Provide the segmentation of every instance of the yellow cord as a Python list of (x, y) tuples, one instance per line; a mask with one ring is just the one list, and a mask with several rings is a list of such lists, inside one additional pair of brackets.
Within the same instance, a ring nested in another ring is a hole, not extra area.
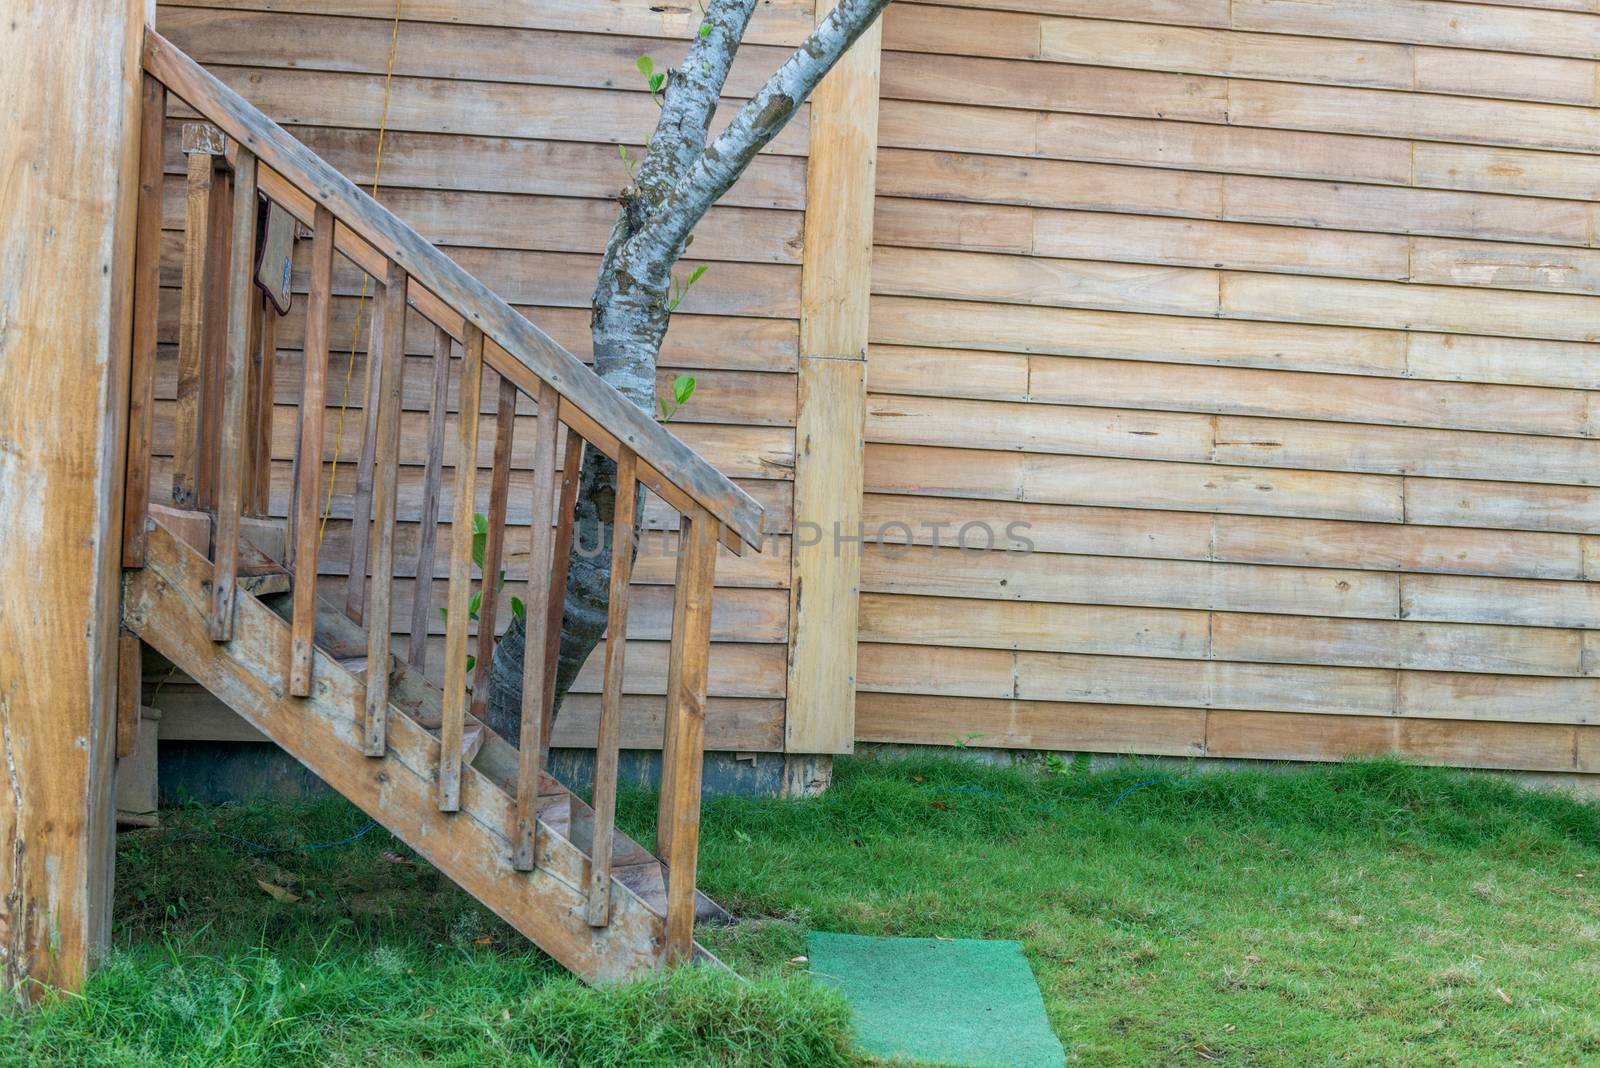
[[(324, 509), (319, 527), (319, 549), (325, 536), (343, 443), (356, 350), (361, 328), (362, 315), (370, 278), (363, 273), (352, 341), (344, 377), (341, 403), (337, 427), (335, 450), (328, 481)], [(371, 196), (375, 199), (379, 190), (390, 95), (403, 0), (396, 0), (391, 30), (391, 41), (385, 77)], [(391, 358), (403, 358), (403, 354), (391, 354)], [(373, 398), (367, 397), (366, 403), (373, 404)]]

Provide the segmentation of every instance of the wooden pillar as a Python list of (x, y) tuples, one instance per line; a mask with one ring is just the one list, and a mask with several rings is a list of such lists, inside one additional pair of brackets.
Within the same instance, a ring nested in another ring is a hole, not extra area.
[[(866, 362), (881, 31), (875, 23), (822, 82), (812, 98), (800, 331), (790, 629), (785, 740), (787, 793), (814, 792), (827, 782), (831, 754), (851, 752), (854, 739), (856, 642), (858, 610)], [(831, 0), (817, 0), (819, 19), (832, 9)]]
[(146, 0), (63, 0), (9, 5), (0, 25), (0, 99), (6, 101), (5, 179), (0, 185), (0, 494), (0, 989), (36, 996), (44, 983), (74, 988), (108, 938), (112, 875), (122, 500), (127, 414), (143, 26), (154, 16)]

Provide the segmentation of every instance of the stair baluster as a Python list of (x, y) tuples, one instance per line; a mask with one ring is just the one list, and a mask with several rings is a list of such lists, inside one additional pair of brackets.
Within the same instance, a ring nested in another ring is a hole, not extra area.
[(597, 731), (592, 807), (594, 811), (587, 893), (586, 920), (592, 926), (604, 926), (609, 922), (614, 828), (615, 817), (625, 653), (631, 576), (635, 552), (634, 529), (638, 505), (637, 455), (624, 446), (618, 461), (606, 639), (600, 716)]
[[(368, 424), (375, 432), (373, 463), (373, 543), (371, 556), (374, 579), (364, 617), (369, 638), (362, 730), (363, 750), (368, 756), (382, 756), (385, 750), (390, 668), (395, 517), (398, 485), (400, 437), (404, 381), (407, 277), (402, 268), (390, 262), (376, 299), (373, 318), (372, 348), (381, 371), (366, 401), (376, 415)], [(352, 558), (352, 572), (365, 569), (364, 561)], [(357, 525), (364, 525), (358, 512)]]
[(154, 386), (159, 330), (161, 228), (163, 191), (163, 136), (165, 124), (166, 87), (147, 73), (142, 82), (139, 189), (135, 228), (134, 297), (123, 549), (123, 567), (143, 567), (145, 555), (154, 414)]
[(444, 689), (438, 791), (438, 809), (452, 813), (460, 808), (460, 786), (465, 713), (466, 666), (472, 575), (472, 533), (476, 486), (480, 394), (483, 362), (484, 337), (480, 329), (466, 323), (458, 398), (458, 434), (454, 473), (454, 501), (447, 600)]
[(304, 347), (304, 381), (300, 409), (299, 460), (292, 504), (294, 549), (292, 638), (287, 689), (292, 696), (309, 697), (311, 687), (320, 519), (322, 504), (324, 429), (335, 230), (333, 214), (320, 205), (315, 208), (311, 253), (311, 274)]
[(177, 390), (175, 413), (172, 501), (178, 508), (193, 509), (199, 505), (201, 438), (201, 405), (203, 396), (206, 300), (206, 270), (210, 257), (213, 188), (223, 141), (216, 130), (203, 124), (186, 123), (183, 128), (183, 147), (187, 172), (183, 267), (179, 319)]
[(499, 384), (486, 537), (481, 570), (482, 574), (471, 713), (481, 721), (485, 716), (494, 648), (496, 643), (499, 594), (498, 578), (504, 554), (505, 526), (509, 494), (513, 440), (518, 393), (514, 384), (502, 376)]
[[(543, 673), (537, 723), (537, 744), (531, 748), (536, 757), (530, 780), (533, 794), (549, 762), (549, 751), (554, 722), (555, 699), (568, 574), (573, 537), (574, 510), (586, 441), (569, 427), (563, 425), (559, 432), (562, 459), (560, 492), (556, 507), (543, 634)], [(531, 836), (524, 844), (527, 851), (518, 855), (517, 863), (531, 869), (534, 864), (536, 843)], [(530, 807), (526, 814), (527, 826), (536, 827), (536, 808)], [(559, 401), (550, 404), (552, 410), (559, 411)], [(527, 774), (527, 758), (523, 758), (523, 774)]]
[(357, 463), (355, 488), (351, 502), (350, 562), (347, 575), (345, 612), (355, 623), (363, 623), (366, 604), (366, 589), (370, 558), (371, 523), (373, 518), (373, 486), (379, 430), (379, 406), (372, 401), (379, 390), (386, 363), (404, 359), (403, 349), (396, 355), (387, 350), (383, 342), (384, 320), (383, 302), (385, 283), (384, 278), (372, 278), (376, 289), (370, 319), (363, 415), (362, 446)]
[(216, 641), (232, 640), (234, 603), (240, 550), (240, 526), (246, 482), (244, 430), (250, 359), (249, 349), (257, 208), (257, 170), (255, 157), (245, 149), (239, 148), (232, 185), (232, 212), (225, 286), (226, 323), (223, 365), (219, 370), (221, 402), (217, 428), (219, 439), (215, 538), (210, 635)]
[(519, 870), (532, 870), (537, 849), (536, 828), (540, 782), (548, 652), (543, 633), (534, 629), (539, 621), (548, 619), (553, 596), (564, 596), (564, 587), (558, 594), (549, 582), (539, 578), (553, 573), (558, 456), (565, 430), (556, 417), (560, 399), (553, 387), (541, 382), (538, 398), (532, 477), (528, 598), (525, 607), (526, 632), (519, 743), (516, 828), (513, 837), (513, 866)]
[[(554, 539), (549, 576), (550, 593), (544, 627), (546, 645), (543, 710), (540, 729), (540, 768), (547, 767), (554, 720), (554, 697), (556, 689), (569, 567), (573, 542), (575, 504), (587, 443), (583, 437), (569, 426), (563, 426), (561, 433), (562, 479), (555, 519)], [(551, 406), (559, 410), (559, 403)]]
[(265, 294), (256, 294), (258, 309), (255, 406), (251, 414), (253, 438), (252, 447), (251, 483), (248, 489), (249, 509), (252, 514), (263, 517), (270, 516), (273, 417), (275, 405), (276, 335), (279, 316)]
[(714, 519), (699, 509), (682, 515), (676, 573), (672, 635), (668, 669), (666, 721), (657, 830), (657, 854), (662, 858), (667, 884), (666, 962), (669, 966), (691, 960), (695, 911), (695, 876), (697, 864), (712, 589), (719, 531)]
[(435, 325), (435, 348), (432, 360), (433, 377), (429, 411), (429, 423), (416, 574), (416, 594), (413, 601), (407, 661), (420, 673), (425, 669), (428, 637), (433, 619), (431, 593), (435, 570), (436, 541), (452, 340), (450, 333), (442, 326)]

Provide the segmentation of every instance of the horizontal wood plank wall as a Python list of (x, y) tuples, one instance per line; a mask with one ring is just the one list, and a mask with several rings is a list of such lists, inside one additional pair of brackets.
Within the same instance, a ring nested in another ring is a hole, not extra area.
[(857, 736), (860, 740), (1306, 760), (1391, 751), (1431, 763), (1569, 773), (1600, 770), (1600, 484), (1600, 64), (1600, 14), (1588, 0), (1547, 0), (1503, 6), (1435, 0), (1050, 0), (898, 0), (884, 22), (867, 427)]
[[(452, 1), (401, 6), (378, 199), (582, 358), (589, 358), (588, 297), (627, 173), (618, 144), (637, 159), (657, 114), (634, 60), (647, 53), (661, 69), (680, 57), (699, 22), (684, 9), (652, 10), (647, 4)], [(808, 135), (803, 114), (698, 228), (689, 266), (710, 265), (674, 316), (663, 353), (662, 389), (680, 372), (698, 377), (697, 391), (671, 428), (769, 507), (776, 536), (761, 555), (721, 556), (713, 628), (707, 745), (734, 750), (780, 750), (783, 738), (800, 271)], [(175, 0), (158, 8), (158, 30), (356, 181), (371, 189), (395, 6), (392, 0)], [(324, 464), (339, 458), (321, 567), (328, 594), (341, 603), (350, 557), (351, 503), (360, 448), (372, 286), (362, 306), (362, 273), (341, 258), (336, 264)], [(623, 745), (660, 747), (677, 515), (651, 497), (631, 603)], [(395, 545), (394, 648), (404, 649), (412, 615), (432, 380), (434, 330), (413, 312), (408, 323)], [(169, 490), (183, 220), (183, 165), (176, 128), (189, 115), (176, 100), (169, 112), (162, 321), (152, 493), (159, 501)], [(302, 299), (278, 325), (271, 482), (271, 514), (287, 511), (302, 366)], [(730, 83), (722, 114), (754, 90), (811, 27), (812, 0), (762, 3)], [(534, 405), (522, 397), (514, 437), (506, 551), (508, 577), (497, 619), (505, 625), (512, 595), (525, 597)], [(592, 745), (601, 683), (597, 656), (584, 671), (555, 739), (557, 745)], [(456, 457), (446, 449), (430, 603), (444, 605)], [(496, 390), (490, 373), (482, 393), (479, 466), (492, 462)], [(427, 674), (442, 679), (444, 621), (432, 612)], [(451, 376), (446, 442), (456, 441), (458, 381)], [(339, 404), (353, 343), (355, 352), (341, 444)], [(303, 295), (308, 266), (301, 247), (293, 286)], [(477, 510), (487, 512), (490, 478), (480, 477)]]

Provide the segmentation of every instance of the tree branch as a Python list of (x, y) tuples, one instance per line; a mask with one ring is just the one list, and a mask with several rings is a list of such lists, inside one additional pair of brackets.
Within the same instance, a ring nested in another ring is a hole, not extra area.
[(703, 149), (726, 80), (758, 0), (713, 0), (683, 62), (667, 75), (662, 111), (635, 181), (645, 194), (647, 212), (655, 207)]
[(627, 252), (644, 262), (666, 260), (668, 269), (695, 225), (742, 174), (752, 160), (787, 124), (801, 103), (886, 7), (891, 0), (842, 0), (736, 115), (722, 133), (695, 159), (642, 229), (629, 239)]

